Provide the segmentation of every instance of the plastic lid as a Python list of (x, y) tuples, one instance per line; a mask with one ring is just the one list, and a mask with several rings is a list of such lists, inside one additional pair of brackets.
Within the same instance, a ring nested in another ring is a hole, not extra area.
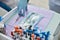
[(12, 31), (11, 34), (13, 36), (14, 36)]
[(14, 29), (16, 30), (14, 31), (18, 33), (20, 31), (18, 29)]
[(23, 30), (21, 29), (17, 30), (20, 32), (18, 32), (21, 36), (23, 34)]
[(15, 29), (19, 29), (19, 26), (15, 26)]
[(36, 35), (32, 34), (31, 37), (34, 38), (35, 36)]
[(36, 40), (40, 40), (40, 36), (39, 38), (38, 36)]

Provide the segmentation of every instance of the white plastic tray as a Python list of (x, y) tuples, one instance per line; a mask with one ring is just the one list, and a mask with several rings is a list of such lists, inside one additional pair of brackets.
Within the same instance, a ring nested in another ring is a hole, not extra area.
[[(30, 8), (28, 8), (30, 12), (31, 11), (43, 14), (44, 17), (45, 15), (45, 19), (42, 21), (41, 22), (39, 25), (39, 28), (44, 28), (45, 31), (50, 31), (51, 35), (52, 38), (50, 40), (54, 39), (53, 38), (53, 36), (55, 32), (58, 28), (58, 25), (60, 21), (60, 14), (58, 14), (52, 11), (44, 9), (45, 8), (41, 8), (31, 5), (27, 6)], [(17, 7), (15, 8), (5, 15), (3, 16), (4, 20), (2, 20), (3, 25), (4, 23), (7, 24), (7, 33), (9, 37), (10, 35), (9, 29), (11, 32), (14, 27), (14, 25), (11, 23), (13, 21), (13, 18), (9, 18), (15, 14)], [(8, 24), (12, 24), (13, 26), (12, 26)], [(19, 23), (15, 24), (16, 25)], [(16, 17), (15, 15), (14, 17)], [(51, 19), (50, 17), (51, 15)], [(46, 20), (47, 20), (47, 21), (46, 22)], [(7, 21), (8, 21), (8, 22), (7, 23)], [(19, 20), (19, 22), (20, 22), (20, 21)], [(41, 24), (42, 23), (44, 24)], [(9, 22), (10, 22), (10, 23), (9, 23)]]

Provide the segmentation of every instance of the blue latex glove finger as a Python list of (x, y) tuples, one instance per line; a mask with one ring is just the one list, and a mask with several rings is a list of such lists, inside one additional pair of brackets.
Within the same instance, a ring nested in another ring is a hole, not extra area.
[[(27, 8), (27, 0), (19, 0), (18, 7), (18, 13), (23, 14), (25, 14), (25, 12)], [(23, 12), (20, 13), (20, 11), (22, 11), (23, 9)]]

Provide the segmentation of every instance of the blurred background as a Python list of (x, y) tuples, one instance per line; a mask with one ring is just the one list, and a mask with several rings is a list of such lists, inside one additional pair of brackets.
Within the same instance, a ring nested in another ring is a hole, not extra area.
[[(60, 13), (59, 9), (60, 11), (60, 0), (29, 0), (29, 4), (32, 4), (43, 8), (50, 9), (56, 12)], [(3, 2), (3, 4), (7, 4), (5, 6), (7, 5), (9, 7), (6, 7), (10, 9), (8, 11), (12, 9), (17, 6), (17, 4), (18, 0), (0, 0), (0, 6), (0, 8), (2, 3), (1, 2)], [(1, 10), (0, 9), (0, 11), (1, 11)]]
[[(48, 9), (49, 9), (49, 1), (47, 0), (29, 0), (29, 4), (31, 4), (41, 7)], [(9, 11), (15, 7), (17, 6), (17, 4), (18, 0), (0, 0), (0, 2), (1, 2), (2, 2), (7, 5), (9, 9), (7, 10)], [(3, 8), (0, 6), (0, 13), (1, 17), (2, 16), (6, 13), (8, 12)], [(1, 6), (1, 3), (0, 3), (0, 4)]]
[[(48, 0), (29, 0), (29, 3), (36, 5), (40, 7), (43, 7), (48, 9)], [(17, 2), (17, 0), (5, 0), (7, 1), (3, 0), (1, 0), (12, 8), (16, 6)]]
[[(48, 9), (49, 9), (48, 0), (30, 0), (29, 3), (37, 6), (42, 7)], [(17, 6), (17, 0), (0, 0), (1, 1), (11, 8), (12, 9)], [(1, 10), (0, 11), (5, 11), (3, 12), (2, 13), (7, 12), (0, 7)]]

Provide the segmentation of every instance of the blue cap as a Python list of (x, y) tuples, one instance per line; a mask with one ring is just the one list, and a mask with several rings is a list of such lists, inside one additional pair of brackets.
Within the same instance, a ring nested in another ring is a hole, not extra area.
[(37, 31), (37, 29), (33, 29), (33, 31)]
[(0, 20), (1, 22), (3, 18), (0, 16)]
[(26, 31), (23, 31), (24, 34), (26, 34)]
[(36, 32), (33, 33), (37, 36), (40, 36), (40, 34)]
[(30, 30), (26, 30), (30, 33), (34, 32), (31, 30)]

